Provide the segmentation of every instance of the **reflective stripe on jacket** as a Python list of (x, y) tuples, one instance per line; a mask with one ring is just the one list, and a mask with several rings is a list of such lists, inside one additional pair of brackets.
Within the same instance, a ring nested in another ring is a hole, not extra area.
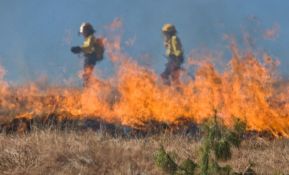
[(183, 56), (182, 44), (181, 43), (179, 38), (175, 35), (173, 35), (169, 40), (165, 42), (166, 52), (166, 56), (169, 57), (176, 57), (178, 58)]
[(95, 54), (99, 57), (102, 57), (104, 50), (104, 48), (103, 39), (99, 38), (97, 38), (93, 35), (91, 35), (86, 38), (85, 39), (82, 46), (81, 45), (82, 51), (83, 53), (87, 55)]

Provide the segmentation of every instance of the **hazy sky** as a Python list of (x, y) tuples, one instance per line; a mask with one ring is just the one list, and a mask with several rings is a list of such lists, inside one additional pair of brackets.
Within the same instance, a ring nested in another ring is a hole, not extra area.
[[(163, 71), (165, 60), (162, 56), (164, 52), (160, 30), (163, 24), (169, 22), (176, 25), (187, 56), (191, 50), (206, 49), (219, 52), (228, 52), (228, 42), (223, 39), (225, 34), (234, 35), (241, 44), (244, 33), (248, 33), (252, 36), (252, 47), (267, 52), (281, 60), (281, 72), (288, 75), (289, 57), (289, 1), (281, 0), (104, 0), (0, 0), (0, 63), (7, 71), (6, 80), (16, 82), (20, 82), (35, 79), (39, 76), (47, 76), (52, 80), (60, 82), (65, 78), (76, 77), (78, 72), (82, 67), (81, 60), (76, 56), (70, 53), (70, 46), (82, 44), (82, 38), (77, 35), (80, 24), (84, 21), (88, 21), (92, 23), (100, 35), (103, 30), (103, 26), (108, 24), (118, 17), (124, 22), (124, 34), (123, 41), (134, 40), (133, 46), (124, 50), (137, 59), (145, 54), (151, 58), (146, 63), (158, 72)], [(95, 68), (106, 74), (111, 67), (108, 58)], [(277, 38), (271, 39), (264, 39), (263, 34), (270, 28), (276, 29), (278, 33)]]

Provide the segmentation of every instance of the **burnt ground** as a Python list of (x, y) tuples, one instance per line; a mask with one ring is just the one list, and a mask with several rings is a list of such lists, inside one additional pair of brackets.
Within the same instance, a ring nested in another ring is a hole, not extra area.
[(131, 126), (122, 125), (117, 123), (113, 123), (107, 122), (96, 117), (92, 117), (80, 118), (72, 117), (68, 114), (64, 118), (62, 113), (61, 115), (54, 113), (44, 116), (36, 116), (30, 119), (28, 118), (15, 118), (9, 121), (4, 122), (0, 124), (0, 132), (8, 134), (27, 133), (31, 132), (36, 129), (38, 130), (47, 128), (51, 129), (64, 130), (75, 130), (86, 131), (84, 130), (100, 131), (104, 132), (112, 136), (123, 137), (143, 137), (163, 133), (179, 134), (189, 136), (195, 136), (199, 135), (200, 131), (199, 126), (192, 121), (184, 119), (179, 119), (178, 124), (169, 124), (156, 121), (147, 121), (142, 123), (141, 125)]
[[(52, 113), (44, 117), (42, 116), (36, 116), (30, 119), (28, 118), (15, 118), (9, 121), (4, 122), (0, 123), (0, 133), (11, 134), (17, 134), (30, 133), (35, 130), (50, 129), (54, 129), (60, 131), (92, 131), (96, 132), (100, 131), (109, 135), (113, 137), (130, 138), (140, 138), (152, 136), (162, 134), (169, 134), (183, 136), (200, 140), (202, 136), (202, 125), (197, 124), (193, 121), (181, 118), (174, 124), (170, 124), (162, 122), (154, 121), (154, 120), (142, 122), (141, 125), (129, 126), (116, 123), (112, 123), (102, 120), (97, 117), (89, 117), (83, 118), (71, 117), (71, 114), (67, 113), (64, 114)], [(255, 131), (248, 131), (243, 135), (244, 139), (255, 138), (259, 137), (264, 138), (272, 140), (276, 137), (268, 131), (259, 132)]]

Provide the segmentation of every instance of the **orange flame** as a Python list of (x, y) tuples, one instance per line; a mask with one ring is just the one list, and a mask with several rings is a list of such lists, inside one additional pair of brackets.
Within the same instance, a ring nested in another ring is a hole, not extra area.
[[(117, 66), (118, 70), (115, 76), (106, 80), (101, 80), (98, 78), (87, 88), (82, 90), (75, 88), (58, 88), (52, 87), (45, 90), (40, 90), (35, 84), (19, 87), (10, 87), (3, 79), (4, 71), (0, 68), (0, 93), (1, 111), (5, 111), (7, 115), (13, 115), (17, 117), (31, 117), (45, 114), (53, 112), (69, 112), (72, 117), (97, 117), (110, 122), (115, 122), (132, 126), (137, 126), (142, 124), (143, 122), (152, 120), (169, 123), (176, 123), (179, 118), (185, 118), (199, 123), (213, 115), (216, 110), (219, 116), (224, 120), (226, 125), (232, 125), (233, 118), (239, 118), (247, 122), (249, 130), (266, 131), (270, 131), (277, 136), (280, 135), (289, 137), (289, 83), (284, 81), (277, 76), (276, 69), (278, 62), (273, 60), (270, 56), (264, 54), (264, 61), (260, 61), (251, 53), (240, 54), (235, 43), (231, 47), (233, 57), (223, 72), (218, 71), (213, 64), (206, 60), (198, 62), (198, 67), (193, 80), (183, 71), (181, 76), (183, 80), (178, 86), (169, 86), (162, 84), (157, 74), (153, 71), (138, 64), (126, 54), (122, 52), (119, 36), (115, 40), (107, 38), (106, 42), (107, 52), (109, 56)], [(111, 27), (119, 27), (119, 24)]]

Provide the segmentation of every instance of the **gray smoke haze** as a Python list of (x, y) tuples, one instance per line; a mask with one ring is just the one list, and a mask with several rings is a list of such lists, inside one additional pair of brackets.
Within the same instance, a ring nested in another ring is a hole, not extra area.
[[(55, 0), (47, 1), (29, 0), (25, 1), (19, 0), (2, 0), (0, 4), (0, 19), (1, 23), (0, 32), (0, 63), (7, 71), (6, 79), (15, 82), (23, 82), (36, 79), (45, 75), (52, 81), (60, 83), (64, 81), (75, 82), (72, 77), (78, 78), (76, 73), (82, 69), (82, 61), (70, 53), (69, 46), (82, 44), (82, 38), (76, 35), (80, 24), (84, 21), (89, 21), (97, 28), (97, 34), (105, 34), (103, 26), (109, 23), (118, 17), (122, 19), (124, 25), (123, 32), (123, 46), (126, 52), (143, 64), (159, 72), (163, 71), (166, 60), (162, 56), (164, 52), (162, 37), (160, 30), (164, 23), (172, 23), (176, 25), (187, 57), (192, 53), (200, 54), (210, 52), (214, 54), (217, 61), (221, 59), (225, 62), (230, 59), (229, 42), (224, 39), (224, 35), (233, 36), (241, 49), (251, 49), (257, 52), (264, 51), (281, 60), (280, 72), (285, 75), (289, 74), (287, 68), (289, 64), (288, 58), (289, 53), (287, 48), (289, 44), (289, 26), (287, 14), (289, 2), (281, 1), (258, 0), (254, 1), (234, 0), (138, 0), (111, 0), (105, 1), (83, 0)], [(103, 74), (108, 74), (113, 66), (108, 58), (95, 68)]]

